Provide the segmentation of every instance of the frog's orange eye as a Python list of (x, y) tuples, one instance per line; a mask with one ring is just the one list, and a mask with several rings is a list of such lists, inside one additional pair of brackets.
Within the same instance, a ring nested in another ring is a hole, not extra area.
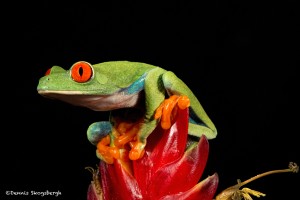
[(86, 82), (91, 78), (93, 74), (93, 70), (91, 65), (88, 63), (83, 61), (79, 61), (72, 66), (71, 71), (71, 76), (74, 81), (79, 82), (81, 83)]
[(50, 74), (51, 72), (51, 68), (50, 68), (46, 71), (45, 76), (46, 76)]

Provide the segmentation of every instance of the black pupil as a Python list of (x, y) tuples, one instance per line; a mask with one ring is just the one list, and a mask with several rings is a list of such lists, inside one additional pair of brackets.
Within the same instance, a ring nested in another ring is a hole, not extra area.
[(79, 75), (82, 76), (83, 74), (83, 68), (84, 67), (80, 66), (79, 71)]

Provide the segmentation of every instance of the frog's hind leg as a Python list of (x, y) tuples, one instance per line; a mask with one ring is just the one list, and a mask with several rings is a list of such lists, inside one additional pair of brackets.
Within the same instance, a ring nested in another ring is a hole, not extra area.
[(170, 97), (172, 95), (177, 95), (181, 96), (183, 95), (187, 96), (190, 100), (190, 107), (189, 109), (191, 118), (189, 118), (194, 120), (192, 122), (190, 119), (189, 128), (189, 135), (193, 135), (199, 137), (204, 134), (208, 139), (212, 139), (216, 137), (217, 133), (216, 127), (215, 126), (206, 113), (204, 109), (200, 103), (197, 98), (184, 82), (177, 77), (173, 72), (167, 71), (169, 72), (164, 73), (163, 77), (162, 77), (165, 88)]
[(212, 139), (216, 137), (216, 131), (212, 131), (212, 129), (207, 126), (194, 112), (191, 106), (189, 109), (189, 123), (188, 134), (192, 136), (201, 137), (201, 135), (205, 135), (208, 139)]

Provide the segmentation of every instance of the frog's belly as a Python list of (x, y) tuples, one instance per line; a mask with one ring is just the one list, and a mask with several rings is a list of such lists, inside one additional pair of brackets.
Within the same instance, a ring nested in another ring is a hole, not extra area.
[(96, 111), (108, 111), (122, 108), (135, 107), (138, 103), (140, 97), (140, 93), (132, 94), (128, 94), (121, 92), (111, 95), (98, 95), (76, 94), (72, 94), (68, 93), (68, 94), (60, 92), (47, 92), (43, 91), (45, 92), (40, 92), (43, 96), (56, 99), (78, 106), (86, 107)]
[(127, 95), (115, 94), (117, 95), (107, 96), (101, 96), (91, 95), (83, 97), (82, 98), (78, 100), (77, 105), (86, 107), (96, 111), (108, 111), (123, 108), (135, 107), (138, 103), (139, 98), (140, 94), (130, 94), (132, 95), (125, 94)]

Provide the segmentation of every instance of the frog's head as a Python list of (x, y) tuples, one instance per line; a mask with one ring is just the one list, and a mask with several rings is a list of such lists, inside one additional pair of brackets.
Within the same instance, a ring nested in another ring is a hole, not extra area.
[(46, 72), (46, 75), (40, 79), (37, 89), (39, 94), (46, 97), (57, 99), (76, 105), (88, 107), (94, 110), (110, 110), (130, 105), (123, 105), (127, 101), (128, 104), (133, 104), (137, 99), (136, 94), (124, 95), (124, 88), (128, 87), (142, 75), (136, 72), (139, 70), (128, 70), (128, 66), (131, 62), (124, 61), (110, 62), (106, 62), (94, 65), (84, 61), (79, 61), (72, 65), (68, 71), (58, 66), (54, 66)]

